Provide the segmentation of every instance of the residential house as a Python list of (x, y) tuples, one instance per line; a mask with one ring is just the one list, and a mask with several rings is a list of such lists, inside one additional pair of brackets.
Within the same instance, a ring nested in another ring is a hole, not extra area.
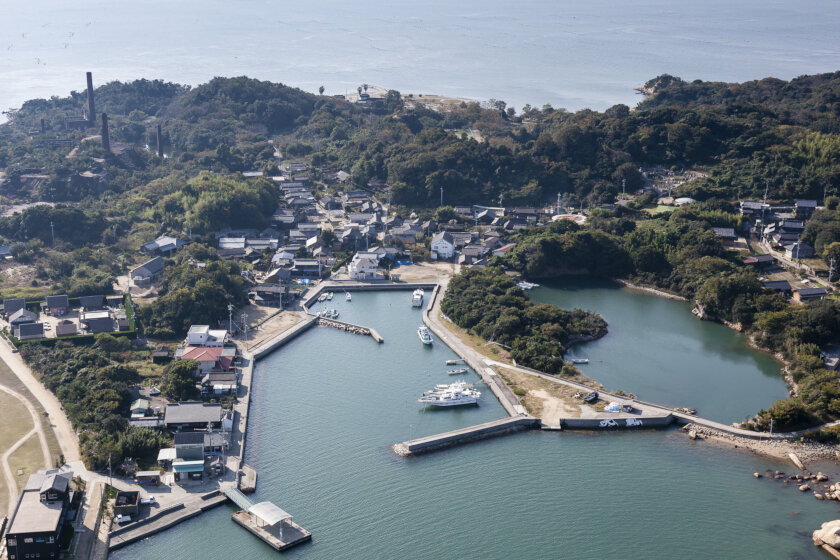
[(236, 395), (238, 388), (238, 375), (234, 372), (211, 372), (204, 375), (201, 382), (201, 393), (203, 397), (210, 397), (224, 395)]
[(774, 256), (767, 254), (759, 254), (746, 257), (742, 259), (743, 264), (759, 270), (763, 270), (769, 268), (774, 265), (775, 261)]
[(111, 316), (109, 310), (101, 310), (103, 311), (86, 312), (81, 315), (80, 319), (80, 323), (84, 325), (88, 333), (114, 332), (116, 329), (116, 324), (114, 320)]
[(130, 271), (129, 275), (131, 284), (136, 287), (141, 288), (146, 288), (151, 286), (160, 276), (163, 272), (165, 263), (163, 258), (158, 256), (142, 264)]
[(453, 258), (455, 251), (455, 245), (453, 240), (452, 233), (443, 231), (436, 234), (432, 239), (430, 247), (432, 259), (436, 259), (447, 260)]
[(325, 210), (341, 210), (343, 207), (341, 200), (331, 196), (325, 196), (320, 199), (320, 203)]
[[(266, 306), (282, 307), (290, 300), (290, 296), (288, 288), (280, 285), (262, 284), (257, 284), (251, 291), (255, 304)], [(273, 274), (269, 272), (269, 277)], [(287, 273), (289, 271), (282, 271)]]
[(816, 211), (817, 205), (817, 200), (808, 200), (804, 199), (802, 200), (796, 200), (794, 208), (796, 216), (801, 219), (805, 219), (810, 218), (812, 214)]
[(37, 319), (37, 315), (25, 308), (22, 308), (9, 315), (8, 319), (10, 324), (14, 326), (29, 323), (34, 323)]
[(187, 346), (204, 347), (223, 347), (228, 340), (228, 331), (223, 329), (216, 330), (210, 329), (209, 325), (192, 325), (189, 330), (186, 340)]
[(159, 237), (153, 241), (147, 243), (141, 246), (141, 251), (151, 256), (168, 254), (170, 255), (178, 248), (189, 243), (189, 241), (183, 241), (173, 237), (164, 235)]
[(824, 288), (821, 287), (817, 288), (803, 288), (794, 291), (793, 296), (794, 301), (801, 303), (806, 303), (806, 302), (822, 300), (827, 296), (827, 292)]
[(104, 296), (100, 295), (93, 295), (91, 296), (80, 296), (79, 300), (82, 311), (91, 311), (100, 310), (104, 308), (105, 304), (105, 300)]
[(811, 258), (814, 256), (815, 252), (814, 248), (807, 244), (798, 242), (785, 246), (785, 254), (787, 258), (799, 259), (806, 258)]
[(8, 317), (17, 310), (25, 308), (25, 299), (13, 298), (15, 299), (4, 299), (3, 310), (7, 317)]
[(46, 296), (46, 309), (49, 315), (54, 316), (61, 316), (65, 314), (70, 310), (69, 299), (67, 295)]
[(130, 414), (132, 418), (136, 416), (141, 418), (147, 416), (150, 410), (150, 401), (146, 399), (138, 398), (130, 405)]
[(508, 251), (515, 247), (515, 243), (508, 243), (492, 251), (493, 256), (503, 257)]
[(780, 293), (786, 297), (791, 297), (793, 292), (792, 287), (788, 281), (783, 280), (779, 281), (763, 281), (762, 285), (767, 289)]
[(174, 434), (175, 462), (184, 461), (204, 460), (204, 433), (200, 432), (180, 432)]
[(175, 404), (168, 404), (165, 409), (164, 420), (164, 425), (167, 429), (175, 431), (186, 431), (205, 430), (209, 427), (217, 429), (222, 426), (222, 408), (220, 404), (207, 404), (200, 402), (182, 402)]
[(377, 273), (379, 258), (375, 253), (356, 253), (347, 266), (348, 274), (352, 280), (369, 280), (377, 278)]
[(78, 334), (78, 325), (70, 319), (66, 319), (60, 321), (56, 326), (55, 332), (57, 337), (70, 336), (74, 336)]
[(472, 243), (477, 237), (473, 232), (455, 231), (450, 231), (449, 233), (452, 239), (452, 241), (456, 249), (461, 248), (467, 245)]
[(737, 236), (735, 232), (734, 228), (716, 227), (712, 228), (714, 232), (721, 241), (724, 246), (734, 246)]
[(231, 371), (236, 354), (236, 347), (199, 347), (187, 346), (176, 351), (176, 359), (193, 360), (199, 363), (195, 375), (202, 375), (214, 371)]
[(45, 338), (43, 323), (29, 323), (25, 324), (22, 324), (14, 328), (14, 334), (17, 339), (22, 341), (27, 340), (40, 339)]
[(770, 205), (765, 203), (753, 201), (740, 201), (740, 215), (755, 219), (759, 219), (763, 217), (769, 217)]
[(73, 495), (70, 485), (73, 476), (73, 472), (61, 472), (57, 469), (38, 471), (30, 476), (14, 507), (5, 535), (6, 552), (9, 560), (21, 560), (33, 558), (55, 559), (59, 557), (59, 538)]
[(237, 258), (246, 256), (249, 252), (246, 247), (246, 237), (221, 237), (218, 242), (218, 255), (223, 258)]
[(323, 263), (317, 259), (294, 259), (291, 271), (291, 276), (299, 278), (318, 278), (324, 270)]

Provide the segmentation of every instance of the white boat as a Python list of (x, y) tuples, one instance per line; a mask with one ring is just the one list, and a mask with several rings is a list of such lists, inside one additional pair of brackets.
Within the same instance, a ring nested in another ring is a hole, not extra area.
[(529, 290), (531, 289), (539, 286), (539, 284), (523, 281), (518, 283), (517, 282), (517, 286), (525, 290)]
[(480, 396), (480, 392), (467, 386), (464, 382), (459, 382), (448, 386), (444, 389), (439, 390), (437, 389), (423, 394), (418, 400), (418, 402), (429, 405), (443, 407), (476, 404)]
[(334, 293), (332, 292), (328, 292), (327, 295), (327, 300), (331, 301), (333, 299), (334, 295)]
[(346, 298), (345, 296), (346, 301), (350, 301), (352, 300), (352, 296), (351, 296), (350, 292), (346, 292)]
[(468, 368), (457, 368), (449, 370), (447, 372), (448, 375), (456, 375), (466, 373), (468, 372)]
[(327, 295), (326, 293), (322, 293), (318, 298), (317, 302), (322, 302), (326, 301), (327, 297)]
[(418, 329), (418, 336), (423, 344), (427, 345), (431, 345), (433, 341), (431, 334), (428, 328), (424, 326), (420, 326)]
[(589, 363), (589, 359), (585, 358), (574, 358), (570, 359), (570, 362), (574, 364), (587, 364)]
[(413, 292), (411, 302), (413, 307), (421, 307), (423, 304), (424, 294), (424, 290), (418, 288)]

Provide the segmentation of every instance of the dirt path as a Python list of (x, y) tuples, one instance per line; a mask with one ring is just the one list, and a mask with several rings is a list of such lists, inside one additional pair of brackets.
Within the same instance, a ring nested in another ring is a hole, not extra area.
[(3, 473), (8, 487), (9, 501), (8, 514), (11, 515), (14, 511), (18, 498), (17, 484), (14, 474), (11, 469), (9, 462), (10, 456), (30, 438), (38, 432), (37, 428), (33, 428), (4, 453), (0, 461), (2, 464)]
[[(19, 354), (12, 351), (8, 342), (4, 338), (0, 343), (0, 357), (33, 395), (48, 414), (49, 419), (66, 462), (81, 460), (78, 438), (55, 395), (45, 388), (34, 376)], [(36, 427), (40, 428), (41, 425), (32, 405), (28, 400), (23, 399), (34, 414)], [(40, 435), (43, 447), (47, 444), (42, 429)], [(47, 463), (49, 463), (49, 452), (46, 448)]]

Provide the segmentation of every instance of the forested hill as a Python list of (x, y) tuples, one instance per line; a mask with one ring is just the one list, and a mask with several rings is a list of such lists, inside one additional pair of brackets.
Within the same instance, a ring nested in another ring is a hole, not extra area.
[[(179, 171), (189, 178), (202, 170), (225, 172), (274, 169), (276, 147), (287, 157), (304, 159), (317, 168), (342, 169), (351, 172), (351, 186), (366, 188), (371, 180), (391, 185), (394, 203), (412, 208), (437, 206), (442, 188), (447, 204), (497, 204), (500, 196), (510, 205), (537, 205), (555, 200), (559, 192), (568, 206), (592, 206), (613, 202), (623, 185), (630, 192), (643, 186), (642, 167), (659, 166), (703, 171), (706, 176), (687, 183), (674, 194), (703, 200), (759, 197), (768, 189), (771, 200), (816, 199), (840, 184), (840, 72), (784, 81), (769, 79), (744, 83), (690, 82), (664, 75), (647, 83), (656, 92), (633, 110), (621, 104), (602, 112), (583, 110), (573, 113), (549, 106), (514, 109), (497, 100), (485, 107), (466, 102), (438, 111), (426, 108), (419, 97), (402, 97), (392, 90), (384, 101), (367, 107), (273, 83), (245, 78), (218, 78), (194, 88), (147, 80), (97, 87), (97, 108), (111, 116), (111, 139), (130, 148), (129, 157), (110, 161), (114, 169), (110, 190), (120, 192)], [(76, 160), (66, 160), (67, 148), (43, 146), (42, 137), (31, 134), (45, 117), (48, 136), (80, 141), (91, 131), (65, 130), (64, 117), (81, 114), (85, 94), (75, 93), (69, 97), (27, 102), (8, 125), (0, 126), (0, 167), (12, 173), (26, 167), (64, 180), (74, 171), (82, 171), (93, 157), (106, 156), (91, 142), (83, 143)], [(14, 196), (54, 201), (77, 201), (91, 193), (44, 182), (43, 193), (15, 189)], [(154, 146), (156, 125), (161, 124), (167, 161), (152, 157), (144, 146)]]
[(705, 82), (699, 80), (688, 82), (666, 74), (645, 83), (644, 90), (654, 93), (639, 104), (639, 110), (649, 110), (674, 105), (695, 106), (719, 106), (742, 111), (757, 110), (758, 106), (783, 123), (804, 126), (820, 132), (831, 133), (840, 133), (840, 72), (808, 76), (802, 76), (790, 81), (771, 78), (741, 83)]

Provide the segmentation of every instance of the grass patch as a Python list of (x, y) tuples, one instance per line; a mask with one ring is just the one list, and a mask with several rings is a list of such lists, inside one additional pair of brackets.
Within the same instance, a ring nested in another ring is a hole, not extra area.
[[(53, 461), (61, 455), (61, 449), (51, 426), (49, 418), (45, 415), (45, 411), (37, 400), (23, 383), (14, 373), (4, 361), (0, 360), (0, 384), (1, 384), (17, 392), (27, 399), (34, 407), (37, 413), (47, 440), (47, 442), (51, 455), (51, 461)], [(31, 418), (27, 410), (23, 410), (27, 419)]]
[[(18, 491), (22, 490), (29, 476), (39, 470), (51, 465), (44, 465), (44, 460), (38, 435), (34, 433), (30, 438), (9, 457), (9, 464), (16, 479)], [(20, 470), (21, 474), (17, 474)]]
[[(31, 430), (33, 426), (30, 415), (23, 403), (15, 397), (4, 392), (0, 392), (0, 425), (4, 426), (4, 430), (0, 430), (0, 456), (4, 453), (22, 437)], [(9, 501), (8, 490), (5, 477), (0, 476), (0, 512), (8, 512)]]

